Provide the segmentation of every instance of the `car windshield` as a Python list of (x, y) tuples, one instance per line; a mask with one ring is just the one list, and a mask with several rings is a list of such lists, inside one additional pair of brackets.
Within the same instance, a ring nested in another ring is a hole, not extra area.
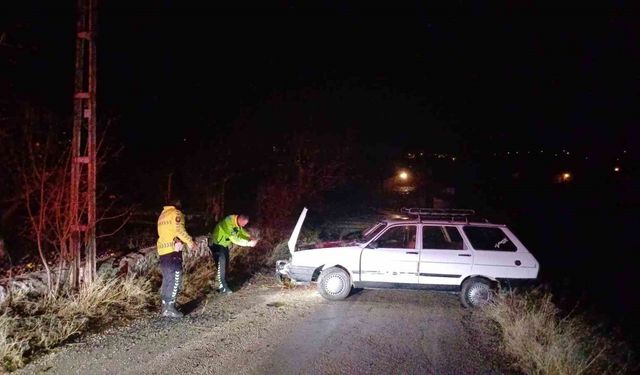
[(386, 227), (386, 223), (382, 222), (378, 222), (378, 223), (371, 227), (361, 232), (357, 239), (357, 242), (364, 243), (369, 241), (375, 237), (378, 234)]

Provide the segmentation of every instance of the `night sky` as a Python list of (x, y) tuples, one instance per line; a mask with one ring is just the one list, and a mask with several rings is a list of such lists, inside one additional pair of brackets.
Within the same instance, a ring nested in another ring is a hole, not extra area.
[[(187, 1), (166, 1), (104, 1), (99, 16), (99, 108), (102, 119), (112, 119), (114, 136), (127, 147), (151, 152), (176, 140), (216, 137), (242, 118), (258, 118), (253, 127), (273, 127), (282, 119), (264, 114), (276, 105), (316, 105), (310, 112), (324, 113), (335, 128), (352, 128), (366, 142), (377, 145), (382, 143), (401, 147), (418, 145), (437, 151), (474, 152), (545, 147), (605, 154), (636, 146), (635, 128), (638, 122), (638, 77), (640, 33), (636, 12), (619, 3), (605, 9), (534, 9), (518, 3), (495, 12), (481, 7), (436, 9), (419, 6), (384, 10), (332, 1), (306, 3), (318, 8), (302, 8), (295, 2), (281, 1), (259, 7), (239, 5), (236, 9), (213, 8)], [(64, 116), (70, 111), (74, 52), (74, 2), (67, 1), (67, 7), (47, 8), (36, 4), (2, 12), (0, 32), (4, 32), (2, 94), (5, 105), (15, 99), (37, 102)], [(160, 126), (172, 128), (158, 137), (157, 130)]]

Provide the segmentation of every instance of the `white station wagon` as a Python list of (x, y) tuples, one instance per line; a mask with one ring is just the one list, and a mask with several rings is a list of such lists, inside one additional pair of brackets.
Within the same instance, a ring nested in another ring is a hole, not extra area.
[(381, 221), (363, 232), (355, 240), (338, 242), (311, 249), (296, 249), (296, 243), (307, 212), (304, 207), (288, 243), (291, 259), (276, 261), (276, 272), (279, 278), (299, 283), (317, 282), (320, 294), (328, 300), (340, 300), (346, 298), (353, 288), (402, 288), (439, 290), (459, 293), (462, 304), (466, 307), (474, 307), (487, 302), (493, 289), (501, 283), (536, 279), (539, 271), (539, 265), (536, 259), (510, 230), (505, 225), (488, 223), (470, 222), (468, 218), (474, 214), (473, 210), (448, 210), (424, 208), (402, 209), (405, 218)]

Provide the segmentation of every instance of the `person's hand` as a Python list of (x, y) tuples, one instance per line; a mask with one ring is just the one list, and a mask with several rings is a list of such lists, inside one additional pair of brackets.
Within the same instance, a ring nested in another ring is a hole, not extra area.
[(257, 239), (252, 239), (250, 242), (249, 246), (251, 247), (255, 247), (258, 241)]
[(192, 251), (198, 248), (199, 247), (199, 243), (194, 240), (189, 247), (189, 251)]
[(174, 244), (174, 250), (177, 252), (181, 252), (183, 250), (184, 246), (182, 242), (178, 241), (177, 240)]

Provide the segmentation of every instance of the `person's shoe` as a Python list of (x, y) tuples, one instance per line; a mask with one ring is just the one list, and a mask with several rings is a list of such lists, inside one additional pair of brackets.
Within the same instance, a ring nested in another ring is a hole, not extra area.
[(226, 286), (222, 286), (218, 288), (217, 291), (222, 294), (232, 294), (233, 292)]
[(175, 318), (179, 318), (183, 317), (183, 314), (179, 311), (177, 310), (175, 306), (175, 302), (171, 302), (165, 303), (163, 300), (163, 307), (162, 316), (167, 317)]

